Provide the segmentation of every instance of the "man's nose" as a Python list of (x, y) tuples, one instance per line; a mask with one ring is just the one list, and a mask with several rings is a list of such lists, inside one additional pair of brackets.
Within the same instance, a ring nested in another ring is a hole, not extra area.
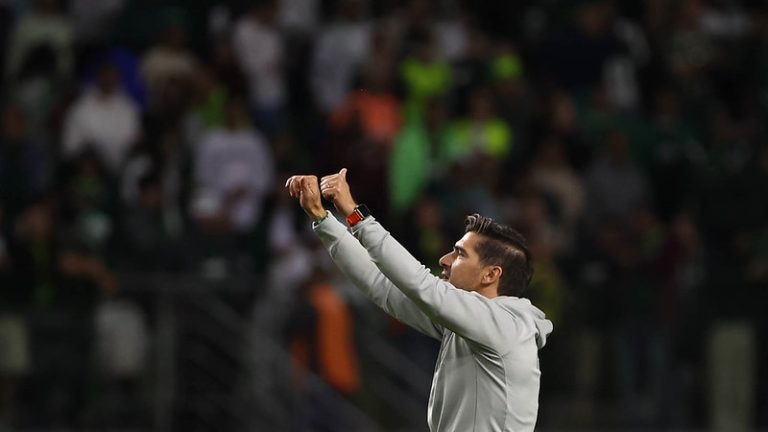
[(450, 267), (450, 266), (452, 262), (451, 257), (452, 253), (447, 253), (439, 259), (439, 264), (443, 267)]

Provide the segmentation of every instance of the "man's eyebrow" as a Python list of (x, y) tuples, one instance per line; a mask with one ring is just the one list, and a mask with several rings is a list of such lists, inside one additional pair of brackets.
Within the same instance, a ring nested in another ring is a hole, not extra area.
[(461, 246), (457, 245), (454, 245), (454, 250), (458, 251), (466, 255), (467, 255), (467, 253), (466, 249)]

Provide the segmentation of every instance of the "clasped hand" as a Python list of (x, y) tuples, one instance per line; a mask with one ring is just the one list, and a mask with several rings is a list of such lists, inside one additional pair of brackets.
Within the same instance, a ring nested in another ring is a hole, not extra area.
[(346, 216), (353, 212), (356, 204), (351, 195), (349, 185), (346, 179), (347, 169), (345, 168), (338, 173), (322, 177), (319, 182), (317, 176), (311, 175), (295, 175), (287, 179), (285, 186), (288, 190), (291, 197), (298, 198), (300, 204), (306, 213), (315, 220), (321, 219), (326, 215), (326, 211), (322, 204), (321, 197), (332, 202), (341, 215)]

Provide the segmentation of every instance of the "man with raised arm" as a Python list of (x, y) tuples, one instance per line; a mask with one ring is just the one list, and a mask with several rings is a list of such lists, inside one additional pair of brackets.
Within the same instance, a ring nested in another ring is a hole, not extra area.
[[(532, 277), (531, 257), (524, 238), (517, 231), (476, 214), (467, 217), (466, 233), (440, 261), (443, 271), (441, 277), (434, 276), (384, 229), (362, 204), (358, 205), (352, 197), (346, 177), (347, 169), (342, 169), (339, 173), (323, 177), (321, 182), (314, 176), (293, 176), (285, 183), (292, 197), (296, 197), (305, 211), (313, 220), (313, 228), (340, 270), (376, 304), (394, 317), (441, 342), (430, 394), (427, 421), (432, 432), (533, 431), (537, 419), (540, 376), (538, 354), (553, 326), (543, 313), (522, 296)], [(337, 210), (346, 218), (349, 229), (332, 217), (322, 205), (321, 196), (333, 202)]]

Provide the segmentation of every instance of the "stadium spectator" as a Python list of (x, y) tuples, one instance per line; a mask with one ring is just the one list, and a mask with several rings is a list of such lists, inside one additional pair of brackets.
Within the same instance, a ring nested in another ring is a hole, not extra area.
[(12, 220), (28, 205), (29, 201), (43, 192), (49, 185), (52, 169), (52, 159), (40, 143), (35, 142), (27, 137), (26, 133), (27, 127), (25, 116), (18, 105), (8, 104), (0, 109), (0, 200), (8, 218)]
[(391, 60), (381, 57), (366, 64), (362, 71), (363, 77), (363, 88), (359, 90), (353, 90), (347, 96), (343, 104), (339, 106), (337, 110), (333, 112), (330, 121), (333, 128), (338, 130), (353, 127), (359, 128), (363, 138), (373, 146), (387, 150), (391, 147), (393, 141), (401, 126), (401, 104), (392, 91)]
[(442, 147), (448, 125), (448, 108), (444, 100), (435, 97), (427, 103), (423, 114), (414, 115), (407, 119), (394, 143), (390, 157), (389, 166), (389, 192), (392, 211), (396, 214), (401, 214), (410, 209), (412, 205), (416, 204), (425, 192), (430, 182), (434, 182), (447, 170), (448, 160), (442, 152)]
[(198, 64), (197, 59), (188, 49), (186, 31), (181, 22), (170, 22), (165, 26), (161, 39), (145, 53), (141, 61), (141, 74), (147, 86), (151, 109), (160, 116), (169, 115), (173, 117), (179, 114), (175, 111), (183, 110), (186, 99), (186, 93), (190, 87), (193, 74)]
[(35, 0), (31, 11), (21, 16), (17, 21), (10, 39), (5, 73), (7, 78), (14, 82), (23, 65), (24, 59), (26, 59), (31, 51), (40, 46), (49, 46), (53, 50), (55, 61), (53, 70), (57, 78), (65, 81), (71, 78), (74, 68), (73, 44), (74, 32), (70, 18), (61, 10), (59, 0)]
[(428, 28), (415, 31), (412, 38), (413, 46), (399, 66), (399, 75), (405, 87), (406, 95), (406, 115), (420, 112), (427, 100), (432, 97), (443, 96), (449, 92), (454, 78), (450, 66), (444, 59), (440, 58), (434, 35)]
[(274, 179), (274, 168), (270, 148), (261, 134), (250, 126), (246, 103), (241, 99), (234, 97), (228, 100), (225, 110), (225, 122), (223, 126), (212, 130), (205, 135), (196, 151), (194, 163), (195, 189), (192, 205), (192, 215), (202, 229), (209, 232), (244, 233), (253, 228), (262, 215), (265, 195), (270, 192)]
[(482, 88), (474, 91), (470, 97), (468, 116), (455, 121), (448, 129), (443, 147), (446, 157), (453, 162), (462, 162), (469, 161), (476, 157), (488, 157), (500, 162), (510, 153), (513, 146), (513, 132), (505, 122), (497, 115), (494, 100), (488, 90)]
[(349, 0), (340, 2), (336, 8), (334, 19), (320, 29), (312, 56), (312, 68), (310, 78), (315, 102), (319, 110), (324, 113), (329, 113), (338, 109), (353, 88), (353, 84), (361, 66), (367, 61), (372, 41), (373, 25), (364, 18), (363, 9), (363, 2), (359, 0)]
[(646, 176), (634, 164), (630, 157), (627, 138), (622, 132), (615, 130), (607, 138), (606, 147), (595, 160), (586, 175), (587, 199), (586, 215), (590, 226), (594, 227), (603, 221), (607, 220), (626, 221), (637, 210), (650, 203), (650, 199)]
[(249, 87), (249, 100), (256, 126), (269, 135), (277, 130), (282, 124), (287, 111), (287, 86), (283, 75), (286, 58), (282, 37), (276, 25), (277, 13), (276, 0), (267, 0), (252, 3), (247, 12), (236, 24), (233, 35), (234, 46), (240, 66), (246, 77)]
[(94, 150), (105, 163), (111, 174), (116, 176), (122, 168), (131, 147), (142, 136), (139, 108), (123, 91), (117, 69), (111, 63), (107, 62), (100, 67), (98, 81), (94, 87), (86, 89), (70, 110), (63, 126), (63, 156), (67, 159), (71, 159), (80, 153), (88, 145), (92, 145)]
[(574, 228), (580, 221), (586, 205), (586, 192), (582, 178), (575, 172), (568, 162), (563, 143), (555, 136), (550, 136), (541, 143), (536, 154), (531, 162), (529, 176), (530, 186), (546, 194), (548, 198), (552, 200), (555, 205), (555, 212), (553, 216), (567, 232), (573, 232)]

